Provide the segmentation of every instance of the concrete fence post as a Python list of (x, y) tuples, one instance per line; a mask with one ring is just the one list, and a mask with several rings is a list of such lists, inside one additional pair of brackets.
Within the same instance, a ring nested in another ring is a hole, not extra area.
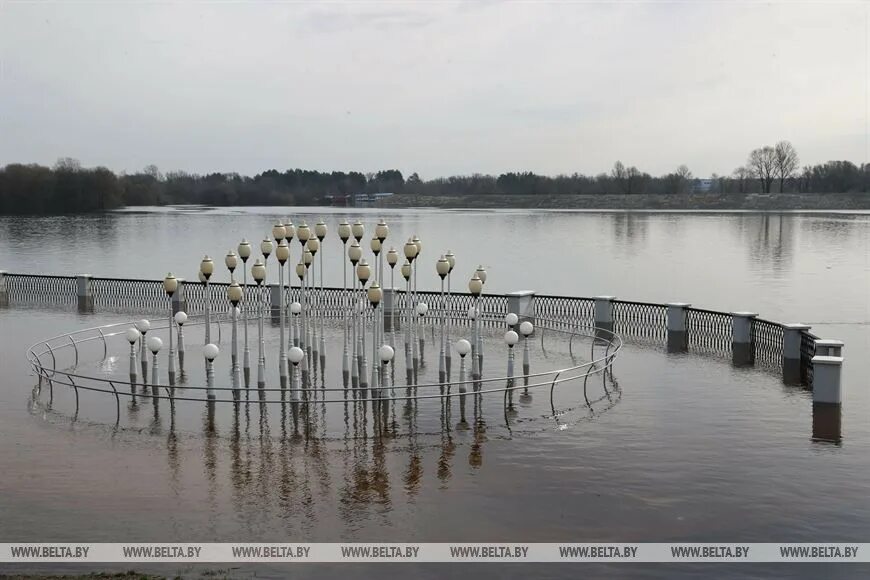
[(183, 279), (179, 278), (177, 280), (178, 285), (176, 290), (172, 297), (172, 307), (173, 315), (180, 311), (187, 312), (187, 304), (186, 293)]
[(270, 306), (271, 319), (273, 323), (280, 321), (280, 313), (282, 305), (282, 294), (283, 288), (276, 283), (269, 284)]
[(752, 329), (754, 320), (758, 315), (757, 313), (745, 312), (732, 312), (732, 363), (737, 366), (753, 365), (755, 357), (754, 343)]
[(398, 295), (395, 288), (388, 288), (384, 287), (382, 302), (384, 321), (384, 328), (385, 332), (390, 332), (400, 329), (402, 314), (398, 308)]
[(688, 350), (687, 325), (687, 309), (692, 305), (688, 303), (667, 303), (667, 348), (668, 352), (685, 352)]
[(842, 401), (842, 387), (841, 383), (843, 356), (817, 355), (812, 358), (813, 370), (813, 382), (812, 387), (814, 404), (829, 404), (840, 405)]
[(844, 342), (839, 340), (827, 339), (819, 339), (815, 341), (815, 355), (829, 356), (842, 357), (842, 350), (844, 346)]
[(511, 292), (506, 294), (508, 300), (507, 309), (507, 313), (515, 313), (518, 317), (518, 324), (527, 320), (535, 324), (536, 315), (535, 296), (536, 292), (532, 290), (526, 290)]
[(93, 285), (92, 276), (89, 274), (76, 275), (76, 289), (78, 308), (79, 312), (92, 312), (94, 308), (93, 293)]
[(613, 332), (613, 306), (612, 302), (616, 296), (598, 296), (594, 298), (594, 327)]
[(810, 329), (810, 325), (795, 323), (783, 325), (783, 352), (782, 357), (783, 379), (786, 384), (798, 384), (801, 380), (801, 351), (802, 333)]
[(4, 306), (8, 305), (8, 290), (5, 276), (6, 272), (5, 270), (0, 270), (0, 306)]

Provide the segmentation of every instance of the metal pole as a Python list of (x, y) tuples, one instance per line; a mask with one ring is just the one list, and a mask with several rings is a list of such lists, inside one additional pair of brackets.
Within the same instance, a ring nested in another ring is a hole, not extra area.
[(321, 240), (319, 251), (320, 257), (320, 290), (319, 303), (321, 307), (320, 310), (320, 348), (321, 370), (321, 375), (325, 374), (325, 354), (324, 321), (324, 316), (325, 314), (323, 306), (324, 302), (324, 284), (323, 277), (324, 273), (323, 262), (323, 245)]
[(238, 321), (238, 312), (237, 305), (231, 305), (232, 321), (232, 377), (233, 395), (236, 400), (239, 396), (240, 382), (240, 369), (238, 359), (238, 333), (237, 329)]
[(479, 306), (479, 296), (475, 296), (474, 312), (475, 316), (473, 322), (472, 347), (471, 356), (472, 354), (472, 379), (475, 383), (474, 388), (477, 389), (476, 381), (479, 381), (481, 375), (480, 373), (478, 352), (479, 346), (479, 319), (480, 315)]
[(205, 294), (204, 298), (205, 306), (205, 344), (211, 343), (210, 336), (210, 295), (209, 278), (206, 278), (204, 287), (205, 289)]
[(514, 375), (514, 353), (513, 346), (509, 345), (507, 376), (507, 382), (509, 390), (508, 393), (508, 407), (513, 408), (513, 397)]
[(262, 284), (258, 281), (258, 301), (259, 309), (258, 332), (259, 343), (258, 356), (258, 388), (265, 388), (265, 351), (264, 328), (264, 311), (263, 304), (265, 299)]
[(359, 384), (359, 369), (357, 341), (357, 326), (355, 302), (356, 300), (356, 286), (357, 278), (354, 272), (352, 278), (352, 284), (353, 288), (350, 298), (350, 311), (352, 331), (352, 362), (351, 375), (352, 385), (355, 394)]
[(440, 340), (439, 369), (439, 382), (443, 384), (446, 380), (445, 340), (445, 313), (446, 309), (444, 289), (444, 279), (442, 276), (441, 281), (440, 297), (441, 307), (441, 317)]
[(341, 315), (343, 323), (343, 342), (342, 371), (343, 385), (346, 387), (348, 383), (350, 372), (349, 363), (348, 330), (348, 324), (346, 307), (347, 303), (347, 265), (345, 261), (347, 258), (347, 240), (343, 239), (343, 246), (341, 261), (343, 274), (343, 288), (341, 302)]
[(285, 294), (284, 289), (284, 276), (283, 278), (284, 263), (279, 261), (279, 282), (280, 298), (279, 315), (280, 337), (279, 375), (280, 379), (280, 385), (283, 390), (287, 385), (287, 367), (288, 365), (285, 338), (285, 317), (284, 298)]
[(250, 385), (250, 353), (248, 339), (247, 297), (248, 296), (247, 281), (247, 270), (246, 261), (246, 257), (243, 261), (243, 294), (244, 296), (242, 306), (244, 341), (243, 366), (244, 372), (244, 380), (246, 388)]
[(175, 352), (173, 340), (174, 315), (172, 305), (172, 296), (170, 293), (169, 298), (169, 313), (168, 326), (167, 328), (169, 336), (169, 347), (168, 376), (170, 385), (175, 385), (175, 380), (176, 369), (175, 366)]

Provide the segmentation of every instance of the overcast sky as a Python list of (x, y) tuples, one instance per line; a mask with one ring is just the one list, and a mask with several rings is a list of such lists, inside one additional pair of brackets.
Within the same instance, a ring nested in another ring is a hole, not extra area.
[(785, 139), (792, 141), (805, 164), (833, 159), (868, 160), (868, 5), (864, 3), (618, 3), (544, 2), (216, 3), (20, 3), (0, 0), (0, 162), (52, 162), (67, 155), (84, 163), (133, 172), (153, 162), (163, 170), (258, 172), (272, 167), (371, 171), (392, 167), (427, 178), (443, 175), (529, 170), (547, 174), (608, 171), (617, 159), (656, 175), (686, 163), (696, 176), (731, 172), (753, 147)]

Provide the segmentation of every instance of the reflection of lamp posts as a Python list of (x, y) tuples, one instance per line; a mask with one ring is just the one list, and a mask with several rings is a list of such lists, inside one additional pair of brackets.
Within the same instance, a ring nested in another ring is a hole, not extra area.
[(509, 351), (508, 356), (507, 379), (509, 408), (513, 408), (514, 365), (514, 353), (513, 348), (519, 340), (518, 334), (512, 330), (508, 330), (504, 336), (505, 343), (507, 344)]
[(466, 368), (465, 357), (472, 351), (472, 346), (467, 339), (461, 339), (456, 342), (455, 347), (457, 352), (460, 356), (459, 390), (460, 396), (460, 425), (464, 426), (467, 424), (465, 414), (465, 393), (467, 392), (466, 383)]
[(311, 270), (311, 274), (308, 278), (308, 287), (310, 300), (306, 313), (306, 317), (308, 313), (314, 314), (308, 329), (311, 334), (309, 350), (313, 350), (314, 358), (318, 358), (319, 350), (319, 346), (317, 340), (317, 325), (319, 314), (317, 305), (318, 303), (318, 297), (315, 284), (316, 278), (316, 274), (313, 269), (314, 259), (320, 247), (319, 240), (315, 237), (310, 237), (306, 245), (307, 253), (310, 253), (310, 258), (303, 252), (303, 257), (307, 267)]
[(347, 267), (344, 258), (347, 254), (347, 242), (351, 235), (351, 229), (346, 220), (342, 220), (338, 227), (338, 233), (343, 245), (341, 262), (343, 274), (343, 287), (340, 314), (343, 324), (343, 348), (342, 363), (343, 383), (346, 388), (349, 378), (348, 342), (347, 295)]
[(280, 338), (279, 373), (281, 388), (286, 388), (287, 384), (287, 374), (288, 370), (286, 348), (285, 321), (285, 305), (284, 307), (285, 295), (284, 278), (283, 273), (285, 264), (289, 258), (290, 252), (286, 239), (281, 239), (276, 250), (276, 258), (279, 263), (279, 281), (280, 297), (279, 316)]
[[(360, 317), (359, 348), (359, 380), (363, 389), (367, 388), (368, 384), (366, 376), (367, 364), (367, 358), (365, 348), (365, 332), (364, 330), (365, 310), (361, 308)], [(363, 292), (366, 284), (371, 276), (371, 269), (365, 259), (361, 259), (356, 269), (357, 277), (360, 282), (360, 288)], [(357, 307), (362, 306), (361, 302), (357, 301)]]
[(205, 318), (205, 343), (210, 343), (210, 288), (209, 284), (211, 275), (213, 274), (214, 266), (212, 259), (207, 254), (200, 263), (200, 274), (204, 284), (205, 292), (204, 300)]
[(444, 383), (446, 379), (445, 332), (445, 318), (446, 308), (444, 290), (445, 277), (448, 275), (450, 268), (449, 262), (443, 254), (436, 263), (436, 271), (441, 281), (440, 299), (441, 313), (440, 345), (439, 362), (439, 382)]
[(135, 325), (140, 334), (140, 363), (142, 367), (142, 379), (143, 391), (146, 387), (148, 372), (147, 354), (146, 339), (147, 341), (146, 335), (151, 326), (149, 321), (146, 319), (141, 319), (135, 323)]
[(320, 277), (320, 292), (319, 296), (320, 310), (320, 346), (321, 368), (325, 367), (325, 348), (324, 325), (325, 312), (324, 303), (324, 275), (322, 245), (323, 241), (327, 234), (327, 227), (321, 219), (315, 226), (315, 234), (319, 242), (318, 249), (320, 252), (320, 267), (319, 271)]
[[(301, 348), (294, 346), (288, 350), (288, 357), (291, 364), (292, 362), (291, 377), (291, 401), (298, 401), (301, 388), (300, 374), (299, 371), (298, 366), (304, 357), (304, 353)], [(298, 302), (294, 302), (293, 305), (299, 305), (301, 311), (301, 306)]]
[(187, 314), (183, 311), (175, 312), (174, 320), (177, 325), (177, 336), (178, 340), (177, 351), (179, 362), (179, 368), (183, 380), (184, 370), (184, 360), (185, 350), (183, 330), (183, 326), (186, 322), (188, 318)]
[(474, 298), (474, 303), (469, 312), (469, 316), (472, 320), (473, 329), (472, 348), (472, 377), (474, 381), (479, 381), (481, 374), (479, 356), (478, 349), (479, 351), (479, 320), (480, 316), (479, 301), (483, 283), (476, 271), (468, 286), (470, 292)]
[[(351, 361), (351, 383), (353, 388), (357, 389), (359, 380), (357, 356), (358, 356), (356, 335), (357, 331), (356, 312), (355, 304), (356, 298), (356, 290), (357, 278), (355, 273), (356, 267), (362, 255), (362, 251), (358, 241), (354, 240), (349, 248), (347, 253), (348, 258), (352, 265), (351, 271), (352, 285), (352, 290), (348, 304), (349, 312), (345, 312), (345, 316), (350, 315), (351, 319), (352, 335), (351, 339), (353, 355)], [(347, 361), (347, 344), (345, 344), (345, 361)], [(347, 373), (347, 364), (343, 363), (343, 371)]]
[(379, 334), (378, 327), (379, 318), (378, 314), (378, 306), (382, 299), (383, 295), (382, 289), (376, 281), (369, 288), (367, 292), (367, 296), (372, 308), (372, 350), (373, 354), (372, 365), (372, 374), (371, 389), (379, 391), (380, 387), (378, 357)]
[(234, 398), (238, 397), (240, 386), (240, 371), (238, 361), (238, 335), (237, 331), (238, 309), (238, 305), (243, 297), (243, 291), (237, 282), (233, 281), (229, 286), (227, 290), (227, 296), (232, 306), (231, 310), (232, 322), (232, 382)]
[(263, 310), (263, 293), (262, 289), (266, 276), (266, 268), (264, 263), (258, 257), (252, 268), (252, 275), (257, 286), (258, 298), (255, 302), (258, 304), (258, 363), (257, 367), (258, 375), (258, 387), (262, 389), (265, 385), (265, 354)]
[[(445, 256), (448, 262), (449, 266), (447, 277), (447, 311), (448, 313), (445, 344), (449, 345), (451, 340), (452, 314), (452, 305), (451, 278), (452, 272), (455, 266), (455, 256), (451, 250), (449, 250)], [(447, 348), (446, 359), (446, 372), (448, 379), (451, 372), (452, 350)]]
[(410, 283), (412, 268), (410, 261), (407, 259), (401, 268), (401, 273), (406, 282), (405, 301), (405, 352), (406, 368), (410, 382), (413, 370), (411, 352), (411, 345), (410, 330), (412, 322), (410, 311), (411, 306), (410, 297), (411, 288)]
[(534, 330), (534, 326), (530, 321), (526, 320), (520, 324), (520, 332), (523, 336), (524, 347), (523, 348), (523, 373), (526, 378), (525, 382), (526, 386), (524, 393), (528, 394), (528, 376), (530, 372), (529, 336), (531, 335)]
[[(247, 308), (245, 304), (242, 309), (244, 345), (243, 364), (244, 379), (246, 387), (250, 384), (250, 354), (248, 342), (248, 327)], [(238, 254), (243, 262), (243, 293), (247, 294), (247, 268), (246, 263), (251, 254), (251, 245), (244, 237), (237, 249)]]
[(129, 370), (131, 389), (137, 381), (137, 367), (136, 362), (137, 357), (136, 350), (136, 343), (139, 339), (141, 335), (139, 331), (134, 327), (129, 327), (125, 333), (125, 337), (130, 344), (130, 351)]
[(172, 297), (177, 290), (178, 286), (178, 281), (170, 272), (165, 278), (163, 282), (164, 288), (169, 298), (169, 316), (167, 329), (169, 337), (169, 352), (168, 369), (169, 385), (175, 385), (175, 352), (173, 344), (173, 318)]
[(155, 398), (153, 399), (156, 403), (156, 398), (159, 393), (158, 388), (159, 375), (158, 372), (158, 354), (163, 345), (162, 340), (156, 336), (152, 336), (147, 338), (147, 347), (152, 353), (152, 394)]
[[(482, 313), (480, 309), (479, 295), (476, 304), (477, 304), (478, 316), (478, 330), (477, 339), (478, 341), (476, 354), (478, 358), (478, 368), (481, 375), (483, 371), (483, 359), (482, 326)], [(483, 266), (479, 265), (476, 271), (476, 273), (481, 282), (481, 293), (487, 279), (487, 273)]]
[(390, 345), (393, 346), (395, 342), (394, 336), (395, 328), (395, 318), (396, 300), (394, 280), (395, 267), (398, 260), (398, 253), (392, 246), (387, 253), (387, 261), (390, 268), (391, 281), (390, 288)]

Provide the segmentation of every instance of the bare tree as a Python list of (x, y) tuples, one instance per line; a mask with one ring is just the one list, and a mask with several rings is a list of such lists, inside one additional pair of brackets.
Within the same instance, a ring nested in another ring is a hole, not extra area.
[(792, 144), (788, 141), (779, 141), (774, 148), (775, 160), (775, 171), (779, 178), (779, 191), (783, 193), (785, 180), (793, 177), (799, 166), (799, 159), (796, 151)]
[(611, 172), (611, 178), (618, 186), (623, 193), (630, 193), (630, 183), (628, 173), (624, 165), (621, 161), (616, 161)]
[(754, 150), (750, 154), (748, 159), (747, 166), (755, 178), (759, 179), (763, 193), (770, 193), (772, 182), (776, 168), (776, 154), (774, 148), (769, 146), (765, 146)]
[(732, 175), (737, 184), (739, 193), (746, 193), (748, 180), (753, 177), (751, 170), (744, 166), (740, 166), (733, 171)]

